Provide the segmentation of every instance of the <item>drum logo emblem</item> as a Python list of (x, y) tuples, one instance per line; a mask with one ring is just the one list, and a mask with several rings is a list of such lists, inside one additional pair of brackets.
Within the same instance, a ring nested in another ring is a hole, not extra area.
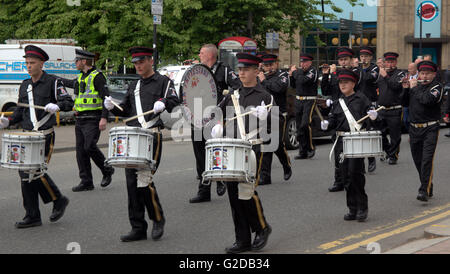
[(126, 137), (118, 137), (113, 144), (114, 144), (113, 151), (116, 157), (121, 157), (126, 156), (125, 154), (127, 142), (126, 141)]
[(20, 152), (24, 150), (23, 147), (21, 150), (19, 145), (13, 145), (9, 147), (8, 152), (9, 157), (8, 162), (14, 164), (19, 164), (20, 162)]
[(193, 76), (192, 79), (191, 87), (193, 87), (191, 88), (197, 87), (197, 86), (199, 82), (199, 78), (197, 76)]
[(227, 151), (219, 148), (217, 148), (213, 150), (212, 161), (212, 169), (215, 170), (226, 170), (227, 168), (227, 160), (228, 156), (227, 155)]

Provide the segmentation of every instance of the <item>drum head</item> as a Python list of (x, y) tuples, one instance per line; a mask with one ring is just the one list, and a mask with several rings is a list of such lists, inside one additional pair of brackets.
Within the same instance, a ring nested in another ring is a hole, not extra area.
[(206, 66), (202, 64), (195, 64), (188, 69), (184, 74), (180, 87), (180, 93), (184, 107), (183, 114), (186, 120), (196, 127), (201, 128), (207, 124), (211, 120), (212, 106), (217, 106), (217, 83), (211, 70)]

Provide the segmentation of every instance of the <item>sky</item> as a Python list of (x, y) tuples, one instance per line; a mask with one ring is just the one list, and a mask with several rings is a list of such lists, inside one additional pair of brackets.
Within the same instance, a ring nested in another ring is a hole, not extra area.
[[(373, 22), (377, 21), (377, 8), (376, 6), (377, 0), (358, 0), (365, 5), (363, 7), (359, 6), (352, 7), (346, 0), (332, 0), (336, 5), (344, 11), (341, 13), (335, 13), (335, 15), (339, 18), (349, 19), (350, 15), (350, 12), (353, 12), (353, 20), (367, 22)], [(334, 13), (330, 8), (326, 6), (324, 11)]]

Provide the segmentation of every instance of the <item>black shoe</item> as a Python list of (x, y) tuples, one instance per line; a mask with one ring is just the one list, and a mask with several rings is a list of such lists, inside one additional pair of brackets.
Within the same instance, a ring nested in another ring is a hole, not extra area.
[(79, 185), (72, 188), (73, 193), (74, 192), (89, 191), (94, 189), (94, 185), (86, 185), (82, 183), (79, 184)]
[(428, 195), (429, 198), (433, 197), (433, 184), (431, 184), (430, 191)]
[(216, 191), (218, 196), (223, 196), (226, 192), (226, 186), (224, 182), (219, 182), (218, 180), (217, 185)]
[(312, 150), (307, 152), (307, 157), (308, 159), (313, 158), (315, 154), (315, 150)]
[(157, 240), (161, 238), (164, 232), (165, 219), (164, 217), (158, 222), (153, 222), (153, 227), (151, 236), (153, 240)]
[(241, 253), (246, 251), (250, 251), (252, 248), (251, 244), (244, 244), (236, 242), (230, 247), (225, 248), (226, 253), (233, 254)]
[(101, 182), (101, 187), (105, 187), (107, 186), (111, 183), (112, 179), (112, 174), (113, 176), (115, 169), (111, 167), (107, 175), (104, 175)]
[(376, 169), (376, 160), (374, 159), (372, 160), (367, 161), (369, 162), (368, 167), (368, 172), (370, 173), (375, 171)]
[(285, 181), (289, 180), (292, 175), (292, 168), (290, 167), (287, 168), (289, 169), (285, 169), (284, 172), (284, 179)]
[(428, 200), (428, 194), (424, 191), (419, 191), (417, 198), (417, 200), (424, 201), (422, 202), (427, 202)]
[(15, 223), (15, 227), (19, 229), (26, 228), (34, 227), (37, 226), (41, 226), (42, 224), (41, 219), (32, 219), (28, 217), (25, 217), (22, 222), (17, 222)]
[(142, 232), (132, 231), (130, 233), (121, 236), (120, 239), (123, 242), (129, 242), (142, 240), (146, 240), (147, 238), (146, 232)]
[(260, 179), (258, 183), (258, 185), (266, 185), (271, 184), (271, 179), (262, 180)]
[(252, 250), (261, 250), (267, 244), (268, 238), (272, 231), (272, 229), (270, 225), (267, 225), (264, 229), (259, 232), (256, 232), (255, 238), (252, 244)]
[(364, 210), (358, 210), (356, 216), (357, 221), (359, 222), (363, 222), (367, 219), (368, 215), (368, 209)]
[(355, 212), (357, 211), (351, 210), (345, 215), (344, 216), (344, 220), (349, 221), (356, 220), (357, 213)]
[(388, 160), (389, 165), (396, 165), (397, 163), (397, 159), (393, 158), (389, 158), (389, 162)]
[(63, 196), (62, 195), (59, 199), (54, 202), (54, 205), (52, 213), (49, 219), (50, 219), (51, 222), (55, 222), (59, 220), (64, 214), (66, 208), (69, 203), (69, 199), (67, 197)]
[(189, 203), (196, 203), (207, 202), (211, 201), (211, 200), (210, 196), (203, 195), (197, 194), (198, 195), (194, 197), (189, 200)]
[(295, 160), (303, 159), (307, 159), (308, 158), (307, 154), (300, 154), (294, 157)]
[(335, 184), (337, 183), (334, 184), (330, 187), (328, 189), (329, 192), (337, 192), (342, 191), (344, 190), (344, 186), (341, 184)]

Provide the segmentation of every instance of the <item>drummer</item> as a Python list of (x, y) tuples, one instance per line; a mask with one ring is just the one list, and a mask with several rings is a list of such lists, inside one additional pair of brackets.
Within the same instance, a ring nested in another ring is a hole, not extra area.
[[(45, 136), (45, 160), (48, 165), (52, 154), (55, 138), (55, 134), (53, 127), (56, 123), (56, 118), (54, 114), (58, 111), (71, 111), (74, 104), (73, 100), (66, 90), (63, 84), (58, 78), (43, 71), (44, 64), (49, 58), (48, 54), (39, 47), (32, 45), (25, 46), (25, 62), (31, 78), (23, 81), (20, 86), (18, 100), (19, 103), (30, 104), (36, 106), (45, 106), (45, 110), (37, 109), (33, 107), (26, 107), (18, 106), (10, 118), (0, 117), (0, 128), (4, 128), (19, 123), (25, 132), (34, 131), (42, 132)], [(15, 228), (27, 228), (42, 225), (38, 196), (40, 195), (45, 204), (53, 202), (53, 210), (49, 220), (54, 223), (62, 217), (70, 200), (62, 194), (54, 182), (47, 173), (41, 171), (37, 171), (33, 174), (20, 171), (21, 185), (23, 199), (23, 203), (26, 213), (24, 219), (15, 224)]]
[(116, 116), (129, 117), (154, 109), (154, 114), (149, 114), (127, 122), (127, 126), (152, 129), (154, 133), (153, 152), (156, 163), (156, 169), (152, 171), (139, 171), (135, 169), (126, 168), (125, 173), (127, 185), (129, 218), (132, 229), (128, 234), (121, 236), (121, 241), (126, 242), (142, 240), (147, 239), (147, 223), (145, 220), (145, 207), (150, 218), (153, 222), (152, 239), (157, 241), (163, 234), (164, 230), (165, 218), (152, 177), (156, 171), (159, 164), (162, 152), (162, 135), (160, 130), (163, 126), (163, 121), (159, 118), (159, 114), (165, 110), (170, 112), (180, 103), (173, 82), (167, 77), (161, 75), (153, 70), (153, 49), (145, 47), (133, 47), (129, 49), (137, 73), (141, 78), (131, 83), (125, 96), (120, 105), (124, 112), (115, 107), (110, 96), (105, 97), (104, 106)]
[[(261, 202), (256, 190), (248, 200), (239, 199), (238, 182), (227, 182), (228, 195), (230, 203), (235, 230), (236, 241), (232, 246), (225, 249), (226, 253), (239, 253), (251, 250), (260, 250), (265, 246), (272, 229), (265, 219)], [(239, 105), (245, 109), (248, 107), (255, 106), (253, 114), (258, 118), (257, 129), (263, 124), (263, 120), (267, 120), (269, 114), (265, 105), (274, 104), (273, 97), (267, 92), (257, 80), (257, 76), (259, 72), (258, 66), (262, 59), (248, 53), (237, 53), (238, 60), (239, 76), (243, 86), (238, 90), (232, 93), (238, 97)], [(227, 114), (226, 108), (234, 107), (230, 92), (222, 101), (219, 105), (223, 114)], [(213, 127), (211, 134), (213, 138), (220, 138), (223, 134), (223, 128), (221, 124), (218, 124)], [(254, 145), (253, 149), (256, 155), (257, 161), (257, 165), (259, 168), (264, 154), (261, 151), (261, 145)], [(248, 116), (245, 119), (245, 133), (248, 134), (252, 125)], [(256, 232), (253, 244), (251, 240), (252, 232)], [(259, 175), (256, 180), (256, 186), (258, 183)], [(256, 174), (261, 174), (258, 169)], [(233, 133), (237, 133), (236, 129)], [(229, 131), (226, 135), (230, 135)], [(232, 138), (236, 136), (229, 136)]]
[[(347, 116), (344, 112), (342, 103), (349, 109), (350, 114), (356, 122), (368, 113), (371, 120), (377, 120), (377, 112), (373, 110), (369, 110), (371, 107), (371, 103), (363, 93), (359, 92), (355, 92), (354, 88), (359, 79), (358, 74), (351, 70), (347, 69), (339, 70), (338, 77), (339, 87), (343, 96), (338, 100), (333, 102), (333, 107), (328, 119), (321, 122), (321, 130), (336, 129), (336, 140), (334, 153), (339, 155), (343, 150), (343, 144), (342, 139), (343, 133), (353, 131), (353, 127)], [(342, 178), (346, 192), (347, 204), (349, 211), (344, 217), (344, 220), (357, 220), (360, 222), (366, 221), (368, 214), (368, 200), (364, 188), (365, 184), (364, 167), (364, 158), (352, 158), (344, 160), (340, 167), (342, 174)]]
[[(235, 89), (239, 88), (241, 84), (238, 77), (232, 69), (227, 65), (217, 60), (217, 53), (218, 55), (217, 47), (213, 44), (206, 44), (202, 46), (199, 54), (200, 62), (210, 68), (216, 81), (217, 87), (217, 104), (223, 99), (223, 91), (231, 87)], [(202, 184), (202, 174), (205, 170), (205, 140), (203, 132), (203, 128), (197, 130), (193, 125), (191, 128), (191, 135), (194, 153), (196, 160), (196, 165), (197, 177), (199, 180), (198, 190), (197, 195), (189, 200), (190, 203), (196, 203), (207, 202), (211, 200), (211, 185)], [(225, 184), (221, 182), (217, 182), (217, 187), (216, 191), (219, 196), (224, 195), (226, 190)]]

